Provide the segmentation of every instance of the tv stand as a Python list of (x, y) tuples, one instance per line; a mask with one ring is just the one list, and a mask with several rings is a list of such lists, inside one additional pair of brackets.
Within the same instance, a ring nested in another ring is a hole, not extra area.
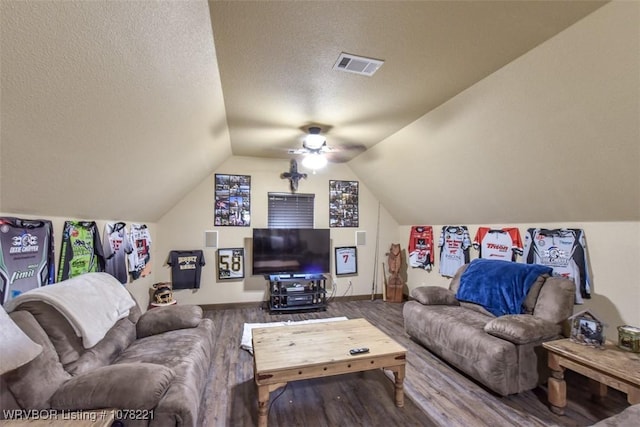
[(326, 310), (327, 305), (326, 294), (326, 279), (323, 275), (317, 274), (277, 274), (275, 275), (266, 275), (265, 279), (269, 281), (268, 304), (270, 313), (281, 313), (294, 311), (321, 310)]

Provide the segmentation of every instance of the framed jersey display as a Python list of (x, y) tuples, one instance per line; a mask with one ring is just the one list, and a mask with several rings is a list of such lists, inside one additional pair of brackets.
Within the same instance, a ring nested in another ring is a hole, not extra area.
[(251, 177), (247, 175), (233, 175), (215, 174), (215, 189), (214, 226), (250, 226), (251, 215), (250, 214), (250, 199)]
[(335, 247), (335, 267), (336, 275), (344, 275), (357, 274), (357, 250), (355, 246), (351, 246), (347, 247)]
[(358, 181), (349, 181), (329, 180), (329, 227), (359, 227), (358, 197)]
[(228, 249), (218, 249), (218, 280), (239, 279), (244, 278), (244, 248), (232, 248)]

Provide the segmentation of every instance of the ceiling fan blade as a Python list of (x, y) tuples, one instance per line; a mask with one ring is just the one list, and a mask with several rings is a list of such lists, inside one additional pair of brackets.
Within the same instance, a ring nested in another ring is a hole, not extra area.
[(334, 147), (331, 151), (326, 152), (325, 155), (330, 162), (337, 163), (344, 163), (349, 161), (358, 155), (366, 151), (367, 147), (361, 144), (344, 144), (338, 147)]
[(309, 153), (309, 150), (302, 148), (300, 149), (288, 149), (288, 153), (294, 155), (298, 155), (305, 154)]

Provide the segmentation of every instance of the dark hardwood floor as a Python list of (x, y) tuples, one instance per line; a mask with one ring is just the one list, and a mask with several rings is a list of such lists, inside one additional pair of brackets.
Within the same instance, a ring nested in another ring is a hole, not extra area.
[(291, 427), (298, 426), (448, 426), (586, 426), (619, 412), (628, 406), (625, 395), (611, 388), (606, 398), (596, 401), (590, 399), (586, 377), (566, 371), (568, 404), (565, 416), (557, 416), (548, 410), (546, 386), (541, 386), (531, 391), (507, 397), (498, 396), (451, 367), (414, 341), (404, 332), (401, 303), (388, 303), (381, 300), (331, 301), (326, 311), (271, 315), (257, 303), (255, 307), (209, 310), (204, 314), (216, 324), (216, 346), (214, 364), (205, 397), (205, 406), (199, 426), (255, 426), (257, 421), (257, 395), (253, 377), (253, 355), (239, 347), (244, 323), (291, 321), (342, 316), (367, 319), (408, 349), (405, 389), (405, 408), (397, 408), (393, 403), (393, 386), (391, 374), (375, 371), (288, 383), (287, 387), (271, 393), (269, 420), (269, 426)]

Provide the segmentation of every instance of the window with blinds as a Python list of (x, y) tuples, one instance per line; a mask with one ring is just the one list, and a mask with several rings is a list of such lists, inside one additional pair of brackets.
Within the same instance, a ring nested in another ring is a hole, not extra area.
[(314, 194), (268, 193), (268, 228), (314, 228)]

